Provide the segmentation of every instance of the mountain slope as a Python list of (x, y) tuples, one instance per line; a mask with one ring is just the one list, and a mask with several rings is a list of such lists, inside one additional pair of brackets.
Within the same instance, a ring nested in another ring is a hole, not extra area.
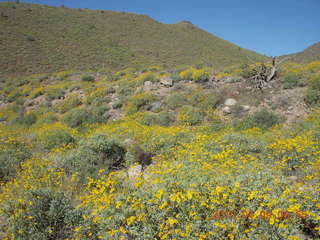
[(292, 61), (297, 62), (301, 62), (306, 63), (314, 61), (320, 61), (320, 42), (316, 43), (302, 51), (297, 53), (288, 55), (290, 58), (291, 56)]
[(69, 69), (76, 69), (83, 70), (104, 68), (117, 69), (124, 67), (157, 64), (177, 65), (207, 63), (217, 67), (222, 67), (228, 65), (247, 61), (247, 56), (257, 60), (264, 60), (266, 57), (239, 47), (229, 42), (212, 35), (196, 27), (187, 21), (176, 24), (163, 24), (143, 15), (109, 11), (99, 11), (76, 9), (69, 9), (62, 7), (53, 7), (42, 5), (27, 4), (23, 3), (17, 4), (6, 2), (0, 4), (0, 74), (4, 75), (59, 71)]

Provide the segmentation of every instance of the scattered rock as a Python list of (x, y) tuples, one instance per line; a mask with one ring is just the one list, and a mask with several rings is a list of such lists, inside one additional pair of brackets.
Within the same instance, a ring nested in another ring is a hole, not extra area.
[(227, 98), (224, 104), (224, 105), (229, 106), (233, 106), (237, 104), (237, 101), (236, 100), (232, 98), (228, 98), (228, 100)]
[(166, 87), (172, 87), (173, 86), (173, 82), (172, 78), (168, 77), (165, 77), (160, 79), (160, 84), (161, 84)]
[(155, 84), (150, 81), (145, 81), (147, 82), (144, 82), (143, 90), (146, 91), (148, 91), (155, 90), (155, 86), (156, 88)]
[(295, 182), (298, 180), (298, 177), (294, 175), (292, 176), (290, 176), (289, 179), (290, 181)]
[(116, 121), (122, 118), (123, 117), (123, 113), (119, 110), (117, 109), (113, 109), (108, 111), (109, 117), (110, 120), (115, 121)]
[(292, 111), (294, 109), (293, 106), (289, 106), (287, 110), (290, 111)]
[(134, 179), (138, 177), (141, 176), (142, 166), (140, 165), (135, 165), (137, 166), (133, 166), (128, 169), (128, 176), (130, 180), (136, 180)]
[(252, 108), (250, 106), (246, 105), (242, 105), (243, 112), (244, 111), (248, 111)]
[(231, 114), (231, 110), (229, 106), (227, 106), (222, 109), (222, 110), (225, 115), (230, 114)]
[(150, 81), (146, 81), (145, 83), (144, 81), (144, 86), (151, 86), (152, 84), (152, 82)]
[(60, 104), (62, 101), (63, 103), (64, 98), (63, 96), (63, 98), (55, 99), (51, 101), (51, 104), (54, 106)]
[(31, 109), (36, 107), (46, 102), (45, 96), (44, 95), (40, 95), (42, 96), (39, 96), (33, 99), (28, 99), (24, 102), (24, 106), (28, 108), (29, 109)]
[(34, 105), (35, 103), (36, 102), (32, 99), (28, 99), (24, 102), (24, 106), (29, 107)]

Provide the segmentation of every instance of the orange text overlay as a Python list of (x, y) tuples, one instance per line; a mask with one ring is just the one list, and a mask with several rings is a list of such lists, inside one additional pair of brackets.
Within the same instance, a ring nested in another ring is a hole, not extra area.
[(294, 217), (303, 218), (303, 219), (307, 218), (307, 214), (301, 211), (292, 212), (279, 210), (279, 211), (274, 212), (270, 210), (252, 211), (254, 210), (243, 210), (239, 211), (233, 210), (217, 210), (213, 212), (212, 219), (220, 219), (235, 218), (239, 217), (244, 218), (255, 218), (268, 219), (272, 217), (272, 216), (280, 220), (289, 219), (287, 218)]

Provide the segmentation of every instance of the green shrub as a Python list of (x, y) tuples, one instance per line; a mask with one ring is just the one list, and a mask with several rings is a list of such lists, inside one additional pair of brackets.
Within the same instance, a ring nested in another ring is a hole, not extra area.
[(15, 177), (17, 170), (21, 164), (22, 163), (27, 159), (31, 157), (31, 153), (29, 149), (26, 145), (25, 143), (11, 139), (0, 139), (0, 182), (1, 182), (7, 181)]
[(95, 77), (91, 75), (86, 75), (82, 77), (82, 81), (90, 82), (94, 82), (95, 81)]
[(19, 116), (12, 120), (12, 124), (24, 125), (29, 126), (33, 125), (37, 121), (37, 117), (35, 113), (27, 113), (29, 114), (24, 114)]
[(80, 174), (80, 178), (83, 180), (88, 176), (94, 177), (98, 175), (99, 170), (102, 169), (109, 171), (113, 169), (117, 169), (122, 168), (125, 164), (125, 159), (126, 149), (117, 141), (103, 134), (97, 134), (88, 139), (84, 139), (79, 143), (79, 147), (71, 151), (65, 159), (63, 164), (65, 169), (68, 173), (72, 173), (76, 171)]
[(38, 97), (44, 94), (45, 94), (45, 90), (43, 88), (39, 88), (39, 89), (34, 90), (30, 96), (32, 99), (33, 97), (33, 99)]
[(130, 97), (126, 106), (125, 110), (127, 113), (128, 114), (133, 114), (139, 111), (146, 106), (151, 103), (155, 101), (156, 101), (157, 98), (153, 95), (148, 93), (141, 93)]
[(105, 91), (106, 94), (114, 94), (116, 91), (114, 87), (108, 87)]
[(81, 101), (79, 96), (75, 95), (70, 95), (72, 96), (68, 96), (58, 107), (58, 109), (60, 113), (64, 113), (80, 105), (81, 105)]
[(7, 97), (7, 101), (10, 102), (10, 103), (15, 101), (16, 100), (21, 96), (22, 96), (21, 92), (17, 91), (14, 91), (10, 93)]
[(86, 121), (85, 122), (90, 124), (99, 123), (103, 123), (107, 122), (110, 116), (108, 112), (111, 109), (107, 106), (99, 106), (95, 107), (90, 107), (88, 111), (88, 117)]
[(80, 225), (83, 221), (82, 214), (82, 210), (74, 208), (69, 197), (63, 192), (55, 192), (49, 189), (41, 189), (39, 190), (31, 190), (26, 193), (26, 199), (21, 204), (23, 205), (22, 210), (17, 216), (14, 214), (16, 209), (11, 205), (7, 210), (7, 221), (11, 222), (13, 231), (12, 232), (16, 239), (26, 240), (33, 239), (49, 240), (54, 239), (70, 239), (74, 233), (74, 228)]
[(63, 118), (62, 116), (62, 121), (71, 127), (78, 127), (82, 125), (87, 119), (89, 117), (86, 109), (82, 107), (78, 107), (78, 108), (71, 109), (71, 110), (64, 114)]
[(112, 105), (112, 108), (115, 109), (119, 109), (123, 106), (123, 102), (121, 100), (117, 100), (119, 101), (115, 101)]
[(237, 148), (237, 149), (241, 154), (256, 153), (260, 153), (265, 149), (266, 143), (267, 142), (262, 141), (259, 139), (254, 138), (253, 136), (249, 136), (237, 133), (232, 133), (225, 136), (224, 136), (223, 140), (223, 144), (228, 145), (232, 145)]
[(308, 89), (306, 92), (304, 99), (304, 101), (305, 101), (307, 105), (312, 106), (320, 106), (320, 90), (314, 89)]
[(246, 79), (250, 78), (251, 76), (252, 78), (252, 69), (249, 68), (251, 67), (247, 64), (243, 64), (243, 66), (242, 64), (240, 68), (241, 70), (241, 74), (240, 72), (241, 77), (245, 78)]
[(107, 121), (109, 117), (109, 116), (108, 112), (109, 108), (108, 106), (94, 106), (96, 107), (85, 108), (81, 107), (73, 109), (64, 114), (63, 118), (62, 116), (62, 121), (71, 127), (79, 127), (86, 123), (90, 124), (99, 123), (103, 123)]
[(305, 95), (304, 100), (309, 106), (313, 106), (317, 107), (320, 106), (320, 73), (319, 73), (317, 74), (316, 74), (309, 79), (307, 83), (308, 84), (308, 88)]
[(196, 89), (198, 90), (189, 91), (191, 90), (187, 91), (186, 95), (187, 97), (188, 103), (194, 106), (198, 106), (199, 104), (205, 100), (206, 96), (203, 94), (202, 89)]
[(147, 81), (153, 82), (154, 83), (158, 81), (158, 79), (154, 73), (146, 73), (144, 74), (140, 77), (138, 77), (142, 79), (141, 80), (143, 83)]
[(53, 75), (57, 80), (61, 81), (65, 80), (69, 77), (72, 76), (73, 73), (70, 71), (60, 71), (62, 72), (58, 72)]
[(216, 96), (218, 95), (209, 94), (211, 95), (206, 95), (204, 100), (199, 104), (200, 108), (205, 109), (203, 110), (214, 109), (220, 104), (221, 100), (222, 102), (221, 96)]
[(56, 99), (60, 99), (64, 97), (65, 92), (59, 88), (53, 88), (48, 90), (47, 90), (45, 95), (45, 99), (48, 101), (51, 101)]
[(27, 34), (26, 39), (31, 42), (35, 41), (35, 38), (33, 36), (29, 35), (28, 36)]
[(315, 90), (319, 90), (320, 92), (320, 73), (319, 73), (317, 74), (316, 74), (309, 79), (308, 82), (308, 87)]
[(53, 113), (46, 113), (45, 115), (41, 116), (41, 117), (38, 122), (39, 123), (44, 124), (48, 124), (53, 123), (58, 121), (58, 117)]
[(178, 117), (177, 115), (177, 121), (182, 124), (187, 125), (195, 125), (200, 124), (203, 119), (203, 114), (198, 108), (190, 106), (191, 105), (186, 105), (179, 109)]
[(183, 106), (184, 105), (188, 104), (187, 96), (184, 93), (180, 92), (179, 93), (175, 93), (167, 97), (166, 102), (167, 106), (171, 109), (176, 109)]
[(297, 87), (303, 87), (304, 85), (304, 83), (302, 81), (301, 76), (300, 76), (297, 74), (291, 74), (287, 75), (284, 79), (283, 84), (283, 88), (286, 89), (291, 89)]
[(236, 128), (241, 129), (245, 129), (249, 128), (258, 127), (265, 130), (271, 127), (280, 123), (283, 119), (276, 114), (265, 109), (263, 109), (246, 118), (240, 121), (236, 122)]
[(50, 151), (51, 150), (58, 147), (69, 144), (74, 143), (75, 141), (74, 137), (68, 132), (62, 129), (54, 129), (52, 130), (46, 134), (45, 139), (42, 140), (42, 143), (45, 149)]
[(149, 113), (145, 115), (142, 121), (142, 124), (147, 125), (149, 126), (154, 125), (168, 126), (175, 121), (175, 118), (173, 114), (165, 111), (164, 111), (157, 114)]
[(91, 93), (86, 97), (84, 102), (88, 105), (94, 105), (99, 106), (110, 102), (112, 100), (108, 97), (108, 93), (109, 89), (107, 88), (108, 89), (103, 89), (97, 90)]

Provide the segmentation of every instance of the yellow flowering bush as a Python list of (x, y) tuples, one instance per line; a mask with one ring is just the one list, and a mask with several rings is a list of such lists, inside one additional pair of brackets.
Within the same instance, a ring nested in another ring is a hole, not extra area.
[(179, 73), (179, 78), (183, 80), (192, 80), (196, 82), (203, 82), (208, 80), (209, 78), (209, 74), (205, 69), (201, 69), (189, 68)]
[[(263, 111), (242, 120), (240, 125), (230, 123), (215, 110), (221, 100), (213, 91), (193, 82), (160, 91), (156, 90), (151, 93), (141, 92), (140, 84), (147, 79), (169, 74), (155, 68), (141, 74), (135, 69), (127, 69), (112, 75), (113, 81), (104, 81), (99, 75), (94, 84), (78, 80), (77, 86), (84, 100), (82, 106), (78, 106), (78, 93), (69, 88), (75, 84), (72, 79), (49, 83), (51, 78), (46, 79), (45, 87), (37, 75), (26, 79), (30, 82), (5, 83), (5, 89), (1, 90), (5, 104), (0, 108), (0, 178), (0, 239), (55, 239), (84, 240), (106, 239), (118, 240), (189, 239), (196, 240), (215, 239), (242, 240), (259, 239), (320, 239), (320, 112), (314, 109), (305, 119), (287, 126), (280, 125), (278, 116)], [(293, 73), (306, 76), (317, 84), (319, 63), (298, 64), (286, 63), (281, 74)], [(66, 99), (53, 106), (24, 105), (22, 100), (35, 101), (37, 96), (52, 93), (52, 98), (61, 94), (55, 89), (64, 89)], [(189, 68), (180, 73), (180, 78), (201, 81), (207, 79), (209, 70)], [(137, 162), (143, 158), (133, 151), (136, 144), (152, 156), (152, 163), (141, 172)], [(28, 126), (11, 120), (29, 114), (35, 115), (37, 121)], [(240, 69), (233, 68), (224, 72), (236, 77)], [(6, 100), (9, 93), (15, 102), (10, 103)], [(152, 109), (154, 103), (161, 107), (156, 110)], [(120, 101), (123, 108), (113, 106)]]

